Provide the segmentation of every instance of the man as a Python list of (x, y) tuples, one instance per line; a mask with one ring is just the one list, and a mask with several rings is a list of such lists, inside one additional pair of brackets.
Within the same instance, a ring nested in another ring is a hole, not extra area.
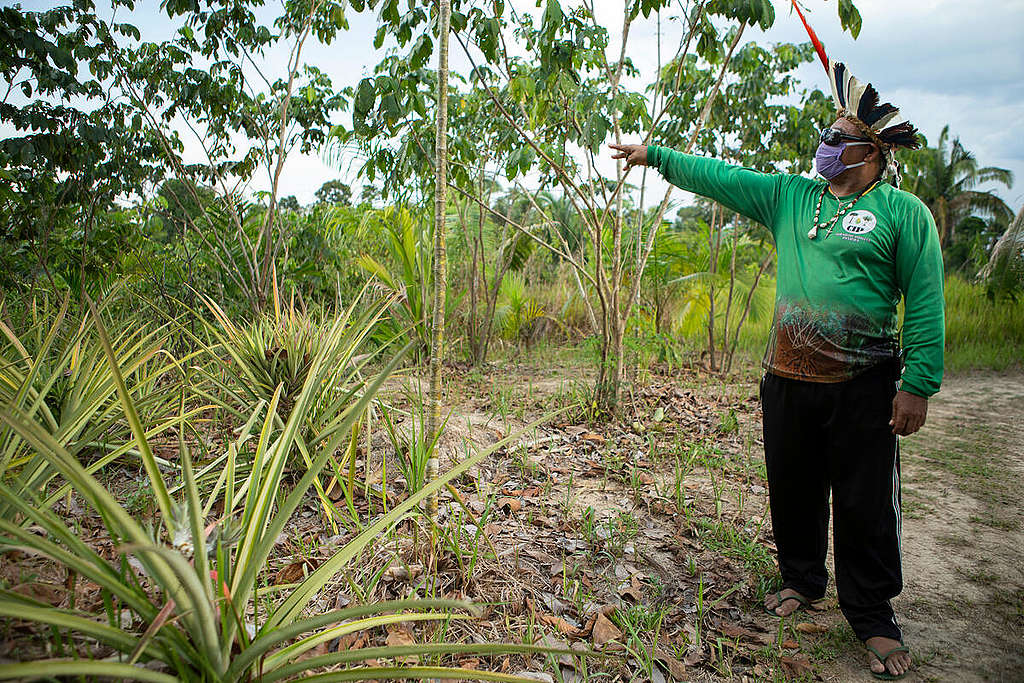
[[(901, 591), (899, 456), (897, 437), (915, 433), (925, 422), (928, 398), (938, 391), (943, 369), (944, 320), (942, 259), (934, 220), (921, 200), (882, 181), (887, 170), (897, 178), (894, 147), (917, 147), (916, 130), (908, 123), (894, 123), (899, 112), (890, 104), (880, 105), (873, 87), (860, 85), (841, 64), (828, 64), (839, 116), (822, 134), (815, 165), (825, 181), (784, 174), (767, 174), (654, 146), (611, 145), (628, 166), (652, 165), (672, 184), (707, 197), (769, 227), (775, 240), (779, 262), (774, 322), (763, 363), (766, 372), (761, 385), (765, 447), (772, 520), (784, 588), (767, 599), (765, 609), (781, 618), (824, 596), (827, 581), (826, 560), (830, 492), (832, 497), (836, 583), (841, 610), (868, 650), (871, 673), (889, 679), (903, 677), (912, 664), (889, 600)], [(901, 373), (896, 307), (901, 295), (905, 298)]]

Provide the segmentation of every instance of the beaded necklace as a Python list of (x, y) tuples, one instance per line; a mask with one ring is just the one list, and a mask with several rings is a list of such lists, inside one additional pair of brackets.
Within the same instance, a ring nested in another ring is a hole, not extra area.
[(815, 210), (814, 220), (811, 228), (807, 234), (809, 239), (815, 239), (819, 228), (823, 229), (827, 227), (827, 231), (823, 239), (827, 239), (831, 234), (834, 227), (843, 216), (850, 211), (860, 198), (864, 196), (874, 188), (878, 184), (877, 180), (869, 186), (855, 197), (849, 204), (844, 205), (841, 203), (834, 217), (828, 220), (819, 223), (819, 219), (823, 200), (825, 194), (828, 190), (828, 183), (824, 184), (818, 198)]

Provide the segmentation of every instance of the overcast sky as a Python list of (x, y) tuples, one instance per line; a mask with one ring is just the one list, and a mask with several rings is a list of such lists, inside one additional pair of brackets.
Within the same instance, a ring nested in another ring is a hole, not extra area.
[[(840, 31), (835, 0), (803, 0), (809, 19), (833, 59), (846, 62), (856, 77), (874, 83), (884, 101), (894, 102), (934, 145), (944, 124), (973, 152), (981, 165), (1006, 167), (1018, 177), (1013, 190), (996, 189), (1016, 211), (1024, 204), (1024, 39), (1024, 0), (991, 0), (987, 2), (955, 0), (854, 0), (863, 17), (863, 27), (856, 41)], [(353, 85), (370, 72), (383, 54), (371, 45), (377, 22), (373, 13), (350, 14), (351, 30), (330, 46), (310, 45), (305, 52), (306, 60), (329, 73), (336, 87)], [(338, 177), (356, 186), (352, 165), (333, 166), (317, 156), (294, 155), (289, 158), (282, 180), (281, 195), (293, 194), (306, 204), (323, 181)], [(789, 11), (789, 0), (773, 0), (777, 17), (771, 30), (748, 29), (744, 38), (761, 42), (802, 42), (808, 39), (798, 18)], [(648, 82), (656, 69), (655, 40), (657, 23), (640, 19), (631, 32), (629, 53), (641, 72), (641, 80)], [(156, 0), (141, 0), (133, 16), (118, 16), (139, 26), (145, 40), (165, 40), (174, 28), (161, 16)], [(610, 26), (613, 36), (621, 22), (621, 0), (596, 0), (599, 18)], [(828, 88), (823, 69), (817, 61), (802, 67), (798, 73), (805, 87)], [(677, 43), (682, 29), (678, 23), (662, 21), (663, 48)], [(285, 54), (268, 56), (268, 65), (283, 74)], [(452, 42), (452, 68), (465, 68), (457, 43)], [(25, 7), (55, 6), (60, 2), (27, 0)], [(351, 125), (350, 114), (341, 114), (339, 124)], [(514, 3), (532, 8), (533, 0)], [(267, 183), (254, 181), (254, 189)]]

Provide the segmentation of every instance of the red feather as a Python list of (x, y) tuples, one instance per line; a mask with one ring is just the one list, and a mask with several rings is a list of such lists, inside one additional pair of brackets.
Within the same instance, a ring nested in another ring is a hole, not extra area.
[(792, 4), (804, 26), (819, 57), (826, 71), (829, 72), (829, 63), (824, 49), (820, 41), (814, 31), (809, 25), (804, 16), (796, 0), (791, 0)]

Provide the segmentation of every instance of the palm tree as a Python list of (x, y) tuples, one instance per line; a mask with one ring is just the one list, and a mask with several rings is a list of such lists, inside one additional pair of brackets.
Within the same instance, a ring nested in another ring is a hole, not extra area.
[(1013, 212), (1003, 200), (992, 192), (974, 189), (981, 185), (995, 182), (1011, 188), (1013, 183), (1013, 172), (1007, 169), (995, 167), (979, 167), (975, 156), (964, 147), (957, 137), (949, 144), (949, 125), (943, 128), (936, 147), (925, 147), (909, 154), (904, 188), (919, 197), (930, 209), (937, 225), (941, 244), (946, 247), (953, 243), (954, 229), (961, 219), (971, 215), (993, 218), (1004, 225), (1013, 218)]
[(993, 248), (989, 262), (979, 273), (979, 277), (986, 282), (989, 297), (993, 299), (1003, 295), (1015, 300), (1017, 295), (1024, 289), (1024, 209), (1023, 207)]

